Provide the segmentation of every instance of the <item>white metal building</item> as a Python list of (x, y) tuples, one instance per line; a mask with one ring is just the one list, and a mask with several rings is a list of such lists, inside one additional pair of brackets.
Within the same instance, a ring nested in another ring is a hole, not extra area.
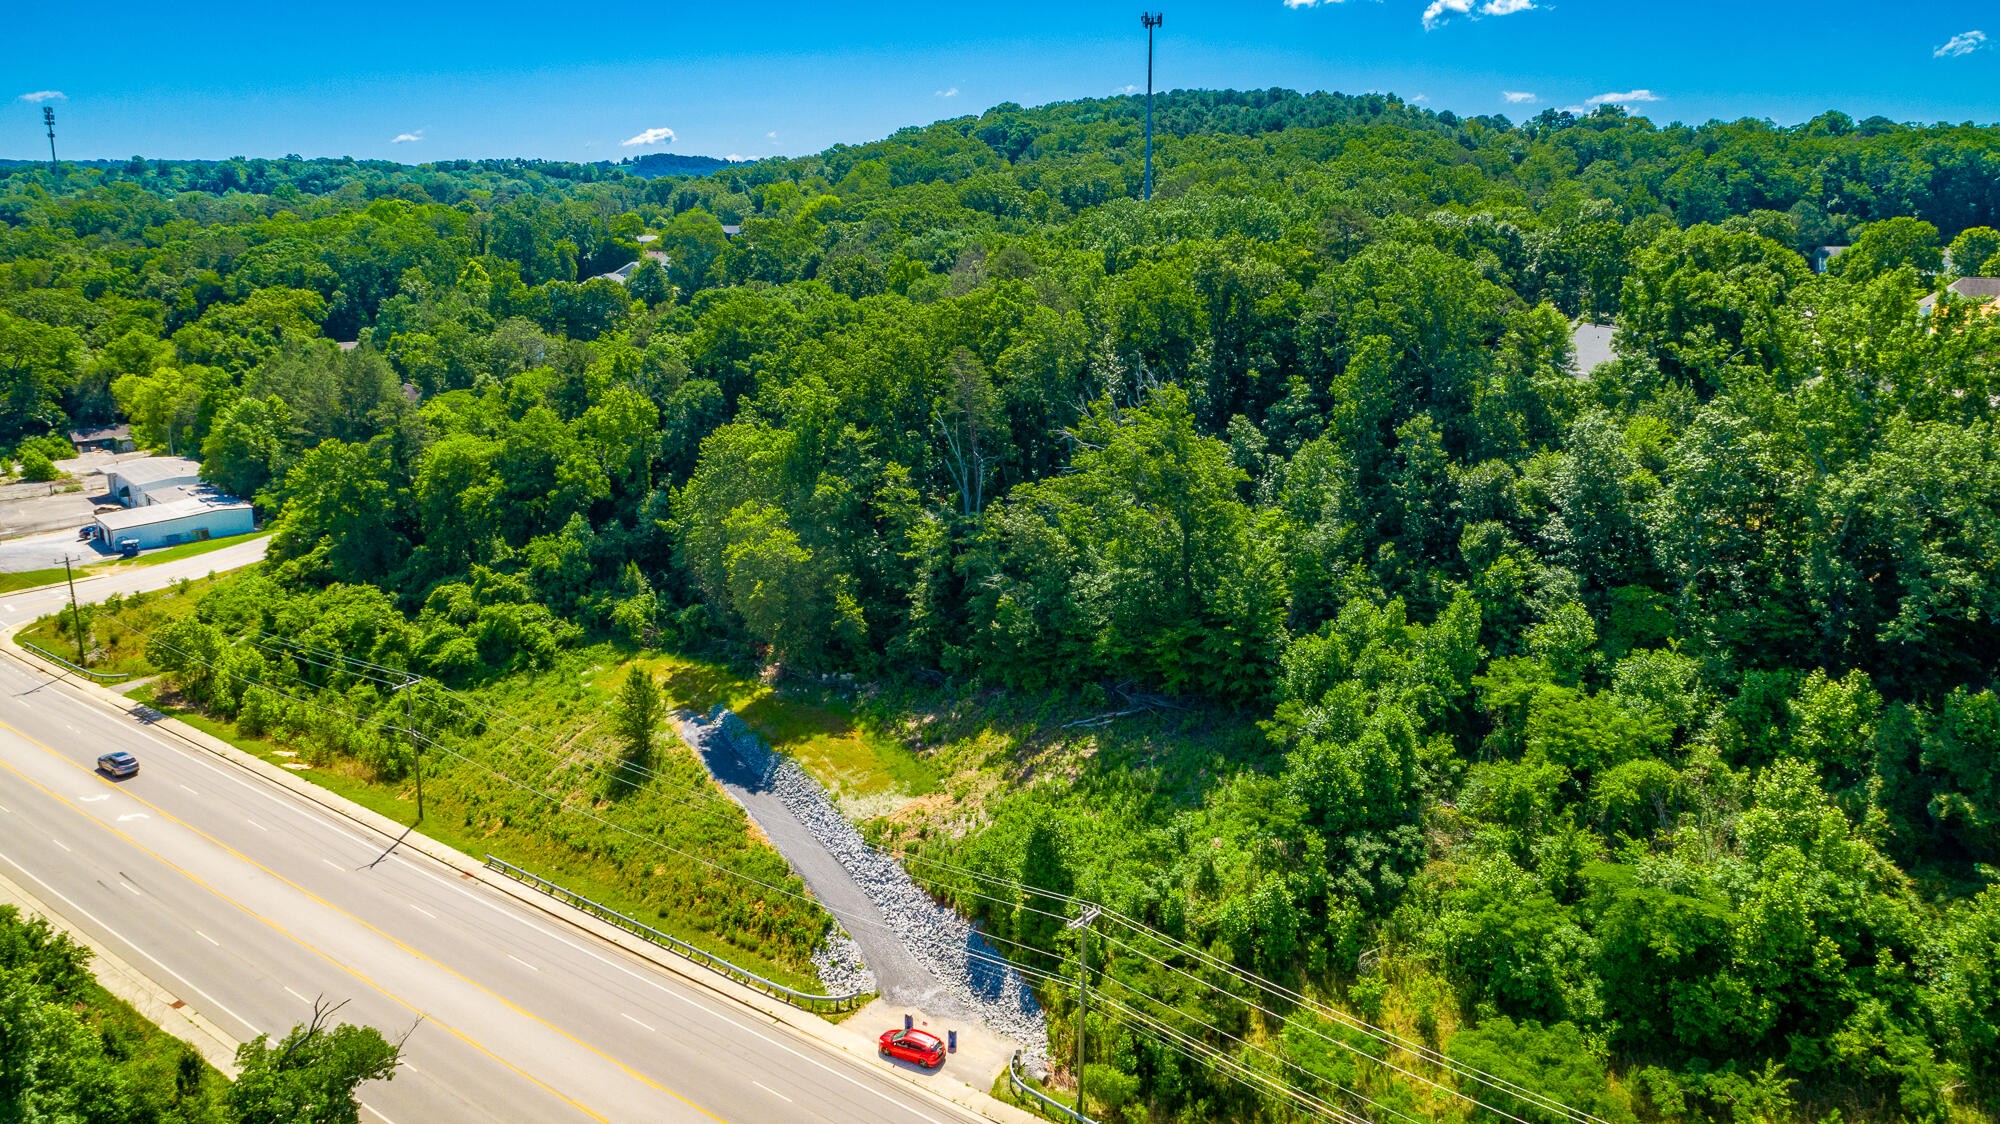
[(142, 507), (153, 501), (148, 499), (149, 494), (200, 482), (200, 464), (194, 460), (177, 457), (145, 457), (116, 463), (104, 469), (108, 492), (116, 501), (128, 507)]
[(248, 533), (255, 529), (251, 504), (222, 497), (225, 503), (197, 497), (172, 499), (139, 507), (101, 513), (95, 516), (96, 537), (114, 549), (126, 539), (134, 539), (141, 550)]

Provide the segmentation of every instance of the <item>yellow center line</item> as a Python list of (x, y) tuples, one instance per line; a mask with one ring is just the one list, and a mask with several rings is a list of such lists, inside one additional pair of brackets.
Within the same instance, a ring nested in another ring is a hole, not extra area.
[[(5, 762), (0, 760), (0, 768), (12, 773), (78, 814), (89, 823), (120, 838), (137, 850), (296, 944), (345, 972), (397, 1004), (451, 1034), (508, 1069), (595, 1120), (608, 1122), (608, 1118), (569, 1097), (510, 1062), (454, 1026), (436, 1018), (387, 989), (363, 973), (322, 950), (210, 884), (206, 880), (150, 849), (124, 831), (91, 816), (81, 807)], [(18, 734), (13, 727), (0, 723), (4, 727)]]
[[(505, 1006), (510, 1010), (563, 1037), (571, 1042), (619, 1068), (625, 1074), (635, 1080), (666, 1093), (690, 1108), (713, 1120), (723, 1123), (723, 1118), (680, 1093), (634, 1069), (629, 1065), (567, 1031), (545, 1020), (485, 986), (473, 980), (447, 965), (435, 960), (427, 955), (407, 944), (400, 939), (342, 908), (328, 901), (312, 891), (284, 876), (193, 825), (166, 811), (161, 807), (127, 791), (127, 796), (159, 813), (163, 817), (185, 828), (226, 852), (240, 861), (255, 867), (307, 897), (316, 903), (350, 920), (386, 940), (407, 954), (448, 974), (458, 980), (492, 998)], [(4, 729), (29, 742), (71, 767), (79, 769), (83, 768), (58, 751), (7, 722), (0, 721), (0, 729)], [(67, 800), (28, 778), (10, 766), (5, 766), (3, 761), (0, 765), (21, 776), (52, 796), (81, 813), (82, 809), (78, 808)], [(99, 821), (92, 820), (109, 830), (132, 842), (134, 846), (146, 851), (149, 855), (154, 853), (145, 848), (123, 832)], [(116, 791), (125, 791), (92, 771), (91, 777), (99, 783)], [(564, 1096), (563, 1099), (593, 1116), (598, 1115)], [(182, 872), (219, 896), (224, 896), (202, 883), (191, 874)], [(233, 901), (232, 904), (238, 904), (238, 908), (245, 908), (245, 912), (253, 912)], [(276, 928), (275, 923), (265, 922)], [(379, 986), (368, 980), (371, 986)], [(410, 1005), (398, 999), (406, 1007)], [(364, 978), (357, 973), (353, 973), (359, 978)], [(346, 969), (352, 973), (353, 969)], [(529, 1080), (536, 1080), (530, 1076)], [(536, 1084), (543, 1084), (537, 1080)], [(155, 859), (160, 857), (154, 854)], [(167, 861), (161, 858), (162, 863)], [(169, 867), (174, 865), (168, 862)], [(385, 995), (390, 993), (384, 990)], [(468, 1042), (473, 1041), (467, 1037)], [(306, 942), (300, 941), (302, 945)]]

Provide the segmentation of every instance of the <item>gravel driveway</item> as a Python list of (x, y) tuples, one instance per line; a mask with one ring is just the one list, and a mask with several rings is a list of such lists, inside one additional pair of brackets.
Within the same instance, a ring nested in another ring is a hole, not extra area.
[[(824, 789), (793, 761), (772, 751), (730, 711), (719, 707), (707, 718), (687, 711), (675, 715), (676, 729), (724, 789), (740, 803), (823, 905), (849, 933), (883, 998), (937, 1015), (975, 1019), (1038, 1056), (1047, 1049), (1046, 1019), (1026, 984), (962, 916), (935, 903), (892, 858), (870, 847), (833, 806)], [(831, 990), (867, 989), (867, 977), (821, 959), (821, 977)]]

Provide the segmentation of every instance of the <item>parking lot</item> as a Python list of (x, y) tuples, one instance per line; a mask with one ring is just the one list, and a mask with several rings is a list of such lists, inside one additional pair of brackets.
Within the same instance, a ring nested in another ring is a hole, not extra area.
[(78, 540), (76, 530), (91, 521), (98, 506), (111, 504), (103, 472), (108, 465), (148, 456), (144, 453), (109, 454), (100, 452), (86, 452), (79, 457), (56, 462), (57, 469), (72, 478), (43, 483), (0, 484), (0, 573), (60, 567), (66, 556), (74, 561), (95, 561), (109, 556), (95, 544)]

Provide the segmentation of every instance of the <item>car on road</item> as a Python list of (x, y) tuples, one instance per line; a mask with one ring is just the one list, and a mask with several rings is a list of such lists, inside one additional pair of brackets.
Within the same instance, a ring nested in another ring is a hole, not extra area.
[(945, 1043), (935, 1035), (916, 1029), (889, 1030), (881, 1034), (879, 1039), (880, 1051), (884, 1056), (909, 1061), (934, 1069), (943, 1066), (946, 1054)]
[(114, 779), (121, 779), (136, 775), (139, 770), (139, 762), (135, 756), (125, 751), (114, 751), (101, 755), (97, 760), (97, 768)]

